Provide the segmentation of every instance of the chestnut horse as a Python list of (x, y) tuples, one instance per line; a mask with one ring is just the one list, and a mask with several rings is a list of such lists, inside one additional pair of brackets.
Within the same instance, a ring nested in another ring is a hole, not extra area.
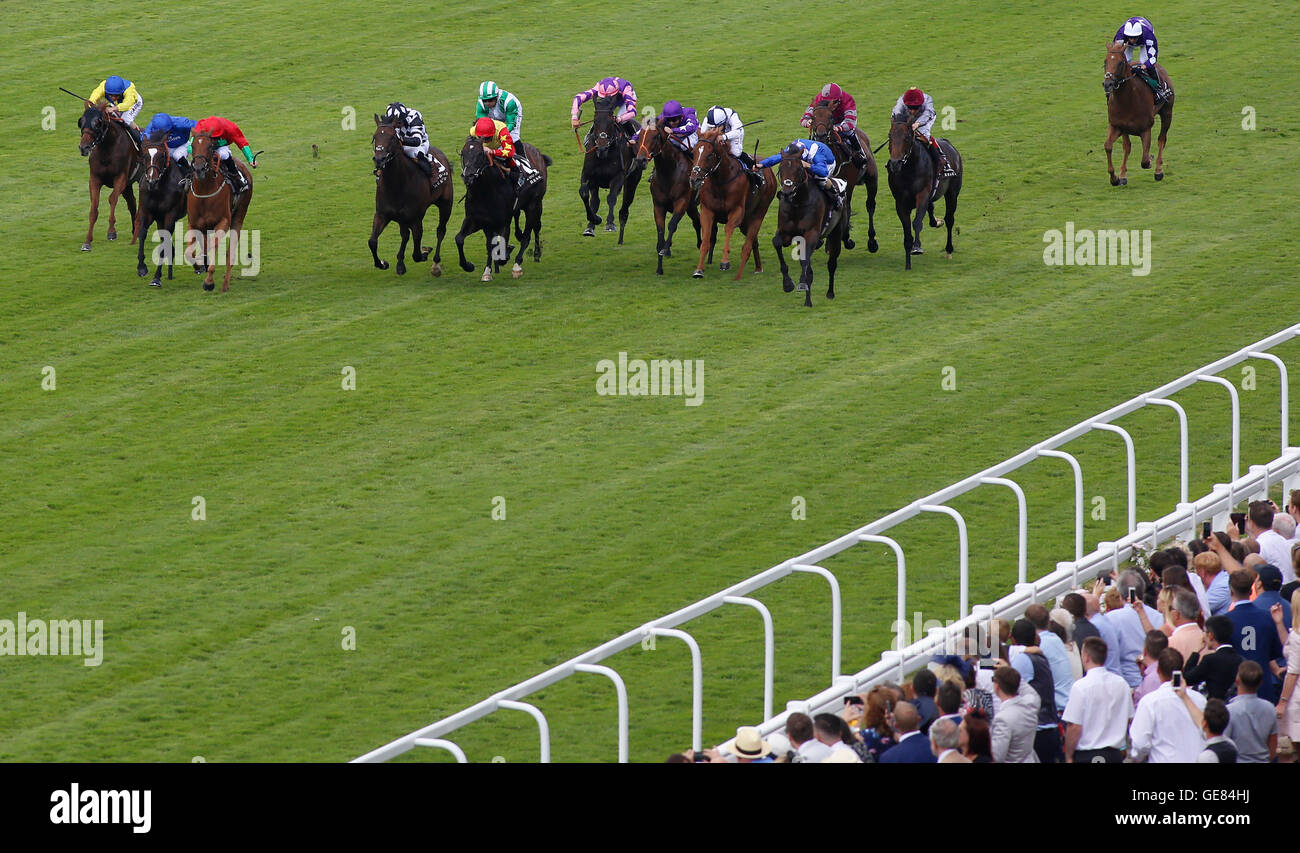
[[(942, 146), (956, 175), (950, 178), (941, 178), (935, 187), (935, 166), (928, 150), (916, 137), (916, 133), (909, 122), (892, 122), (889, 138), (890, 157), (887, 166), (889, 185), (895, 200), (896, 211), (902, 225), (906, 269), (911, 270), (911, 254), (922, 254), (920, 235), (925, 216), (928, 212), (931, 227), (947, 225), (946, 257), (951, 258), (954, 249), (952, 238), (956, 207), (963, 180), (963, 165), (960, 155), (947, 139), (935, 140)], [(945, 200), (945, 215), (943, 220), (936, 221), (933, 213), (934, 200), (941, 195)], [(910, 216), (915, 209), (915, 218)]]
[[(1127, 185), (1127, 160), (1131, 150), (1130, 135), (1139, 135), (1143, 145), (1141, 165), (1144, 169), (1151, 168), (1150, 152), (1151, 134), (1156, 114), (1155, 95), (1150, 86), (1135, 73), (1125, 55), (1126, 44), (1116, 41), (1109, 46), (1104, 66), (1103, 88), (1106, 95), (1109, 128), (1104, 147), (1107, 155), (1109, 178), (1112, 186)], [(1156, 68), (1159, 79), (1169, 87), (1169, 99), (1161, 105), (1158, 112), (1161, 121), (1154, 177), (1156, 181), (1163, 180), (1163, 152), (1169, 127), (1172, 122), (1174, 95), (1165, 70), (1157, 63)], [(1115, 174), (1112, 157), (1113, 142), (1121, 135), (1124, 153), (1119, 176)]]
[(750, 253), (754, 255), (756, 272), (763, 271), (757, 244), (758, 233), (776, 190), (775, 178), (770, 168), (761, 169), (763, 180), (761, 188), (756, 188), (745, 176), (745, 171), (738, 158), (733, 155), (721, 129), (713, 129), (700, 134), (692, 155), (690, 187), (699, 194), (701, 233), (709, 236), (702, 240), (697, 267), (691, 276), (702, 279), (704, 265), (713, 248), (715, 221), (721, 219), (725, 224), (725, 239), (720, 270), (729, 270), (732, 233), (738, 227), (745, 236), (742, 247), (740, 265), (733, 280), (740, 280)]
[(435, 170), (432, 180), (439, 182), (435, 188), (421, 166), (403, 152), (394, 124), (375, 115), (376, 129), (372, 137), (374, 173), (376, 181), (375, 210), (368, 244), (375, 268), (385, 271), (390, 265), (378, 257), (377, 250), (379, 236), (391, 220), (398, 223), (401, 239), (397, 257), (396, 274), (406, 274), (405, 255), (408, 239), (413, 237), (412, 262), (422, 262), (428, 258), (429, 250), (422, 247), (423, 222), (428, 206), (438, 205), (439, 217), (431, 274), (436, 277), (441, 275), (440, 252), (453, 204), (453, 184), (450, 164), (445, 154), (431, 145), (428, 151)]
[(824, 190), (809, 178), (809, 171), (802, 158), (802, 151), (793, 145), (783, 151), (779, 168), (777, 196), (779, 200), (777, 230), (772, 242), (781, 266), (784, 292), (794, 291), (782, 248), (794, 242), (796, 246), (795, 256), (802, 266), (798, 289), (805, 292), (805, 307), (811, 307), (812, 255), (821, 246), (823, 239), (827, 240), (828, 299), (834, 299), (834, 277), (844, 237), (847, 232), (848, 206), (847, 198), (838, 210), (830, 212), (830, 202)]
[(865, 168), (860, 172), (852, 160), (849, 150), (834, 127), (833, 108), (830, 102), (822, 101), (814, 107), (810, 127), (811, 139), (826, 145), (831, 149), (837, 164), (836, 175), (848, 183), (843, 206), (850, 213), (844, 217), (844, 248), (852, 249), (856, 246), (850, 235), (852, 200), (855, 185), (865, 184), (867, 191), (866, 207), (869, 217), (868, 252), (875, 253), (879, 247), (874, 226), (874, 216), (878, 186), (878, 169), (867, 134), (860, 129), (853, 130), (868, 161)]
[(650, 181), (650, 188), (657, 231), (657, 275), (663, 275), (663, 259), (671, 256), (672, 239), (683, 215), (688, 215), (695, 229), (698, 247), (701, 241), (698, 204), (690, 187), (689, 178), (691, 163), (691, 155), (671, 142), (669, 133), (656, 127), (652, 118), (642, 129), (637, 138), (634, 167), (643, 168), (648, 160), (653, 159), (654, 167)]
[(192, 137), (192, 165), (195, 173), (187, 196), (188, 236), (194, 240), (201, 266), (206, 266), (207, 274), (203, 284), (205, 292), (215, 288), (214, 273), (217, 261), (216, 250), (223, 238), (229, 240), (222, 292), (228, 291), (231, 269), (238, 251), (238, 233), (246, 215), (252, 196), (251, 175), (242, 163), (235, 162), (235, 166), (243, 172), (250, 185), (247, 192), (237, 195), (221, 169), (217, 147), (209, 132), (200, 132)]
[(141, 181), (140, 199), (133, 240), (138, 241), (137, 274), (142, 278), (149, 272), (144, 260), (145, 248), (150, 224), (155, 224), (160, 241), (161, 255), (150, 286), (161, 287), (161, 273), (163, 262), (167, 264), (169, 281), (173, 278), (176, 249), (171, 242), (175, 224), (186, 215), (186, 191), (181, 182), (181, 169), (170, 159), (166, 133), (162, 132), (145, 142), (142, 152), (144, 171)]
[(90, 175), (89, 180), (90, 204), (88, 233), (80, 251), (89, 252), (92, 248), (94, 226), (97, 220), (101, 187), (112, 186), (107, 240), (112, 241), (117, 239), (115, 224), (116, 202), (124, 194), (133, 225), (136, 215), (136, 203), (132, 183), (137, 179), (138, 153), (133, 139), (119, 119), (110, 116), (109, 107), (97, 107), (86, 100), (84, 114), (77, 123), (81, 132), (79, 150), (81, 155), (88, 158)]

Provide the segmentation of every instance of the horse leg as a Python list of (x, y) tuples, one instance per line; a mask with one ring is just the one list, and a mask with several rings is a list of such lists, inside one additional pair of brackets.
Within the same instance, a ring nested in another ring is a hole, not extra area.
[(1116, 139), (1119, 135), (1118, 129), (1114, 126), (1110, 124), (1104, 147), (1107, 157), (1109, 179), (1112, 186), (1120, 186), (1120, 181), (1116, 175), (1113, 163), (1113, 146)]
[(1142, 148), (1141, 168), (1146, 169), (1150, 169), (1152, 164), (1150, 158), (1151, 128), (1147, 127), (1141, 134)]
[[(583, 232), (583, 236), (594, 237), (594, 225), (599, 222), (599, 217), (595, 216), (593, 212), (593, 205), (592, 200), (593, 190), (585, 180), (580, 184), (579, 193), (584, 205), (584, 209), (587, 219), (587, 227)], [(597, 194), (597, 204), (598, 202), (598, 192)]]
[(708, 263), (712, 264), (714, 260), (714, 248), (716, 247), (718, 240), (718, 223), (715, 216), (711, 227), (710, 240), (710, 246), (708, 256)]
[(874, 253), (878, 251), (879, 246), (874, 225), (874, 215), (876, 208), (876, 200), (878, 189), (878, 174), (874, 171), (869, 171), (867, 179), (867, 193), (866, 208), (869, 218), (868, 251)]
[(637, 181), (630, 181), (625, 178), (623, 182), (623, 198), (619, 213), (619, 234), (618, 245), (623, 245), (625, 228), (629, 218), (630, 208), (633, 202), (637, 185)]
[(902, 225), (903, 245), (905, 256), (905, 270), (911, 270), (911, 260), (912, 238), (910, 209), (905, 198), (896, 198), (896, 212)]
[(202, 286), (205, 291), (211, 291), (215, 289), (214, 273), (215, 269), (216, 235), (215, 231), (210, 234), (206, 230), (203, 234), (203, 257), (206, 273)]
[(467, 214), (464, 219), (460, 228), (454, 238), (458, 250), (460, 267), (465, 272), (473, 272), (475, 268), (473, 264), (467, 260), (464, 250), (464, 244), (467, 235), (473, 232), (477, 228), (471, 228), (471, 220)]
[(406, 273), (406, 267), (404, 261), (405, 252), (411, 233), (411, 228), (408, 224), (399, 221), (400, 237), (400, 243), (397, 258), (397, 262), (395, 270), (396, 274), (403, 275)]
[(697, 267), (692, 274), (692, 278), (703, 278), (706, 257), (711, 264), (713, 241), (716, 236), (716, 229), (714, 213), (710, 207), (702, 206), (700, 212), (702, 233), (709, 233), (709, 238), (703, 241), (700, 247), (700, 253)]
[(373, 216), (372, 232), (368, 241), (368, 245), (372, 255), (374, 267), (381, 270), (388, 270), (389, 264), (385, 261), (380, 259), (377, 253), (378, 239), (381, 234), (390, 220), (390, 219), (377, 211)]
[(116, 204), (118, 199), (122, 193), (125, 180), (124, 176), (119, 175), (114, 181), (113, 188), (109, 198), (110, 212), (106, 239), (110, 241), (116, 241), (117, 235), (115, 224)]
[(848, 233), (851, 226), (851, 219), (850, 212), (852, 208), (851, 202), (856, 184), (856, 180), (854, 183), (850, 183), (846, 191), (843, 203), (845, 225), (844, 240), (844, 247), (850, 249), (855, 248), (856, 244)]
[(663, 258), (670, 255), (666, 233), (666, 209), (656, 202), (654, 206), (654, 217), (656, 225), (657, 237), (656, 249), (657, 253), (657, 264), (656, 275), (663, 275)]
[[(137, 266), (136, 270), (138, 277), (145, 277), (149, 271), (144, 259), (145, 244), (150, 224), (154, 221), (150, 213), (142, 206), (139, 212), (139, 217), (133, 232), (133, 242), (137, 242)], [(161, 221), (156, 223), (161, 231)]]
[(1128, 134), (1123, 134), (1122, 139), (1123, 155), (1120, 172), (1120, 185), (1127, 185), (1127, 160), (1131, 152), (1131, 141)]
[(723, 257), (718, 269), (725, 271), (730, 270), (731, 265), (730, 260), (731, 242), (733, 233), (740, 224), (744, 211), (742, 206), (739, 211), (733, 210), (729, 215), (725, 224), (725, 236), (723, 248)]
[(697, 248), (701, 247), (702, 241), (700, 218), (698, 208), (688, 203), (686, 209), (687, 214), (693, 225), (696, 234), (697, 242)]
[(624, 182), (624, 178), (620, 176), (616, 176), (610, 183), (607, 193), (607, 200), (608, 213), (605, 222), (605, 232), (613, 232), (617, 230), (614, 221), (615, 209), (619, 195), (623, 188)]
[(813, 271), (812, 262), (815, 251), (816, 242), (819, 235), (814, 228), (801, 235), (804, 241), (805, 248), (800, 259), (801, 267), (801, 273), (798, 288), (805, 293), (805, 307), (812, 307), (811, 296), (811, 285), (813, 281)]
[(954, 249), (952, 236), (960, 186), (950, 182), (945, 195), (945, 213), (944, 222), (947, 233), (947, 242), (945, 248), (946, 258), (951, 259)]
[(838, 259), (841, 252), (841, 233), (838, 228), (831, 231), (827, 248), (828, 259), (827, 263), (828, 283), (827, 300), (835, 299), (834, 287), (834, 278), (838, 263)]
[(790, 243), (789, 239), (779, 231), (773, 236), (772, 245), (777, 256), (782, 274), (782, 287), (785, 293), (793, 291), (795, 286), (789, 275), (789, 269), (785, 259), (785, 255), (783, 248)]
[(522, 260), (526, 250), (530, 244), (534, 217), (534, 205), (530, 205), (525, 212), (525, 225), (521, 234), (516, 227), (517, 237), (521, 242), (513, 264), (512, 277), (516, 279), (520, 278), (523, 274)]
[(923, 254), (921, 242), (921, 235), (925, 222), (926, 215), (929, 211), (933, 201), (929, 197), (930, 190), (928, 186), (916, 196), (915, 214), (912, 224), (912, 254)]
[(431, 273), (435, 278), (442, 275), (441, 258), (441, 246), (446, 233), (446, 224), (451, 212), (451, 199), (437, 202), (439, 217), (436, 233), (436, 242)]
[(1158, 149), (1154, 176), (1155, 180), (1160, 181), (1164, 179), (1163, 164), (1163, 152), (1165, 147), (1167, 134), (1170, 125), (1172, 121), (1172, 105), (1166, 105), (1164, 109), (1160, 112), (1161, 128), (1157, 141), (1158, 145)]
[(423, 216), (421, 216), (411, 223), (412, 245), (412, 258), (413, 262), (424, 262), (428, 257), (429, 252), (422, 246), (423, 228)]
[(134, 186), (127, 176), (124, 190), (129, 214), (134, 224), (137, 214), (137, 205), (134, 193)]
[(86, 238), (80, 250), (86, 252), (92, 251), (93, 231), (98, 215), (98, 209), (102, 185), (92, 171), (90, 178), (89, 188), (90, 196), (90, 208), (88, 217), (89, 225)]

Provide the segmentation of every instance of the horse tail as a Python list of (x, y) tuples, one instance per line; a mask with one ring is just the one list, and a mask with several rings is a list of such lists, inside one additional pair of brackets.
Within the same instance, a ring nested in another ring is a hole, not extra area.
[(545, 163), (548, 167), (553, 165), (553, 159), (549, 155), (541, 154), (542, 158)]

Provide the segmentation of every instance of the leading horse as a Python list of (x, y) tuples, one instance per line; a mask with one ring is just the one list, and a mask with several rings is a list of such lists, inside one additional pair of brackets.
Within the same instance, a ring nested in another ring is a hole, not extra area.
[[(889, 137), (890, 158), (887, 164), (890, 188), (895, 200), (896, 211), (902, 225), (906, 269), (911, 270), (911, 254), (922, 254), (920, 235), (925, 216), (929, 215), (931, 227), (947, 225), (946, 257), (951, 258), (954, 249), (952, 238), (956, 207), (963, 180), (963, 165), (960, 155), (947, 139), (938, 139), (955, 173), (954, 177), (941, 179), (935, 184), (935, 166), (929, 152), (916, 137), (916, 133), (908, 122), (893, 122)], [(933, 211), (934, 200), (940, 196), (945, 199), (944, 219), (936, 222)], [(915, 209), (915, 219), (910, 217)]]
[(149, 272), (144, 260), (145, 246), (150, 225), (156, 225), (161, 249), (154, 275), (149, 284), (154, 287), (161, 287), (161, 272), (164, 261), (168, 267), (168, 280), (173, 280), (174, 262), (177, 249), (173, 244), (174, 225), (186, 215), (186, 190), (182, 182), (181, 170), (169, 155), (166, 133), (162, 132), (146, 141), (142, 150), (144, 170), (141, 180), (139, 204), (133, 239), (138, 242), (137, 275), (143, 277)]
[[(514, 185), (514, 178), (509, 169), (486, 151), (481, 140), (474, 136), (468, 136), (461, 151), (461, 176), (465, 186), (465, 216), (460, 229), (455, 236), (461, 269), (470, 273), (476, 268), (466, 257), (464, 251), (465, 237), (481, 229), (485, 236), (487, 259), (481, 280), (488, 283), (510, 257), (509, 232), (513, 220), (520, 244), (511, 275), (517, 279), (523, 275), (522, 260), (530, 241), (534, 239), (534, 260), (541, 260), (540, 232), (543, 197), (546, 189), (546, 168), (552, 160), (529, 144), (520, 142), (520, 146), (532, 166), (541, 172), (541, 180), (524, 186), (517, 194)], [(525, 219), (521, 230), (518, 223), (520, 211)]]
[[(1133, 70), (1125, 55), (1126, 45), (1122, 42), (1114, 42), (1108, 48), (1104, 66), (1103, 88), (1107, 99), (1108, 133), (1104, 146), (1107, 156), (1109, 179), (1112, 186), (1127, 185), (1127, 160), (1131, 150), (1130, 135), (1140, 135), (1143, 147), (1141, 165), (1144, 169), (1151, 168), (1150, 152), (1151, 134), (1157, 112), (1154, 91)], [(1156, 181), (1164, 180), (1163, 156), (1168, 130), (1172, 122), (1174, 99), (1173, 91), (1164, 68), (1157, 63), (1156, 68), (1160, 80), (1169, 88), (1169, 98), (1157, 110), (1161, 120), (1154, 177)], [(1112, 155), (1114, 141), (1121, 135), (1124, 153), (1119, 176), (1115, 174)]]
[(80, 155), (88, 158), (90, 174), (89, 181), (90, 203), (88, 232), (80, 251), (89, 252), (92, 248), (94, 227), (97, 220), (101, 187), (111, 186), (109, 223), (106, 237), (110, 241), (116, 240), (116, 202), (124, 194), (133, 224), (136, 216), (136, 203), (132, 183), (138, 179), (138, 154), (134, 141), (120, 119), (112, 117), (107, 106), (99, 108), (86, 100), (84, 113), (77, 123), (81, 133), (79, 147)]
[(238, 195), (220, 167), (219, 148), (207, 131), (194, 134), (191, 140), (193, 177), (186, 199), (189, 230), (188, 234), (199, 246), (187, 247), (187, 254), (197, 249), (201, 267), (207, 267), (202, 289), (210, 292), (215, 288), (214, 275), (217, 262), (216, 251), (223, 239), (228, 240), (227, 259), (222, 288), (223, 293), (228, 291), (231, 269), (238, 252), (238, 234), (251, 202), (252, 190), (251, 175), (242, 163), (234, 162), (248, 182), (248, 189)]
[(848, 183), (843, 206), (846, 210), (844, 229), (844, 248), (852, 249), (856, 246), (850, 235), (852, 202), (855, 185), (864, 184), (867, 191), (866, 208), (869, 216), (868, 251), (875, 254), (879, 247), (874, 226), (874, 215), (878, 190), (878, 167), (871, 149), (870, 140), (864, 131), (855, 128), (854, 133), (867, 159), (866, 166), (860, 170), (853, 162), (847, 146), (834, 126), (832, 103), (823, 101), (814, 106), (810, 128), (811, 140), (827, 145), (834, 155), (837, 166), (835, 175)]
[(782, 250), (784, 246), (796, 244), (796, 258), (801, 264), (799, 289), (805, 292), (805, 307), (811, 307), (812, 255), (826, 240), (828, 259), (828, 299), (834, 299), (834, 278), (843, 241), (847, 231), (848, 207), (847, 196), (840, 208), (833, 210), (824, 190), (808, 178), (809, 172), (802, 158), (802, 151), (794, 145), (783, 151), (779, 167), (777, 196), (779, 200), (777, 230), (772, 242), (780, 263), (784, 292), (795, 290)]
[(436, 277), (441, 275), (440, 252), (453, 204), (453, 186), (450, 164), (445, 154), (435, 147), (430, 147), (429, 153), (435, 173), (432, 180), (412, 158), (404, 154), (395, 123), (380, 118), (377, 114), (373, 116), (377, 126), (372, 138), (374, 173), (376, 179), (375, 212), (368, 244), (375, 268), (385, 270), (390, 266), (377, 256), (378, 238), (390, 220), (398, 223), (401, 239), (397, 259), (396, 273), (401, 276), (407, 271), (404, 259), (408, 238), (413, 238), (412, 262), (424, 262), (430, 251), (422, 247), (423, 223), (428, 207), (437, 204), (439, 215), (431, 274)]
[(605, 223), (605, 230), (610, 233), (616, 230), (614, 223), (614, 209), (621, 191), (624, 200), (619, 211), (618, 243), (622, 245), (630, 208), (644, 168), (635, 166), (634, 140), (627, 138), (614, 116), (618, 106), (614, 96), (596, 98), (593, 127), (588, 137), (592, 147), (584, 147), (584, 158), (579, 190), (588, 222), (582, 236), (595, 236), (595, 226), (600, 224), (599, 205), (599, 190), (606, 187), (608, 199), (608, 213)]

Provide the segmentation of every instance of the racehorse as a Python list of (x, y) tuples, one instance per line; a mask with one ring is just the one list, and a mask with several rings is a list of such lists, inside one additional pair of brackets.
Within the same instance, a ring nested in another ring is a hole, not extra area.
[(652, 119), (641, 129), (636, 141), (635, 168), (643, 168), (648, 160), (653, 159), (654, 167), (650, 181), (650, 188), (657, 231), (657, 275), (663, 275), (663, 259), (671, 256), (672, 240), (682, 215), (688, 215), (695, 229), (698, 247), (701, 241), (701, 229), (698, 205), (690, 186), (689, 178), (691, 163), (691, 155), (671, 142), (669, 133), (656, 127)]
[(621, 190), (624, 197), (619, 213), (618, 244), (622, 245), (630, 208), (644, 167), (636, 167), (632, 140), (626, 138), (615, 116), (616, 104), (613, 96), (596, 98), (592, 132), (589, 136), (593, 145), (585, 151), (579, 191), (589, 223), (582, 236), (595, 236), (595, 226), (601, 223), (599, 212), (599, 189), (607, 188), (608, 215), (605, 221), (605, 230), (610, 233), (616, 230), (614, 223), (614, 208)]
[(731, 154), (728, 142), (722, 139), (723, 131), (717, 128), (700, 134), (692, 153), (690, 188), (699, 194), (700, 206), (701, 232), (710, 236), (701, 243), (699, 261), (691, 277), (702, 278), (706, 258), (711, 252), (714, 240), (715, 219), (722, 219), (725, 223), (725, 240), (720, 270), (730, 270), (730, 251), (733, 232), (738, 226), (745, 237), (742, 247), (740, 265), (733, 280), (740, 280), (750, 253), (754, 255), (756, 273), (763, 271), (757, 243), (758, 232), (776, 190), (774, 175), (770, 168), (761, 169), (762, 187), (755, 187), (745, 176), (745, 171), (738, 158)]
[[(524, 188), (516, 199), (512, 176), (484, 148), (481, 140), (474, 136), (468, 136), (460, 154), (462, 166), (461, 176), (466, 188), (464, 220), (455, 238), (458, 249), (461, 269), (471, 273), (476, 267), (465, 258), (464, 243), (466, 236), (480, 230), (484, 232), (488, 258), (480, 281), (488, 282), (509, 258), (511, 249), (508, 240), (512, 218), (521, 244), (512, 269), (512, 276), (517, 279), (523, 275), (522, 258), (530, 240), (535, 236), (534, 259), (541, 260), (540, 234), (542, 198), (545, 192), (545, 168), (552, 161), (533, 146), (522, 143), (532, 165), (542, 171), (543, 179)], [(524, 211), (525, 225), (521, 231), (518, 226), (517, 211)]]
[(143, 277), (149, 272), (143, 257), (150, 224), (156, 225), (163, 252), (149, 286), (161, 287), (161, 271), (164, 259), (168, 267), (168, 280), (172, 280), (176, 250), (172, 243), (172, 236), (175, 224), (186, 215), (186, 191), (182, 184), (181, 170), (170, 158), (165, 131), (146, 141), (142, 152), (144, 169), (141, 181), (140, 196), (133, 240), (138, 242), (137, 275)]
[(869, 218), (868, 251), (875, 254), (879, 247), (874, 226), (874, 216), (878, 186), (878, 169), (867, 134), (860, 129), (853, 130), (867, 159), (866, 167), (860, 172), (853, 162), (848, 148), (834, 127), (832, 107), (829, 102), (822, 101), (813, 108), (810, 132), (812, 140), (829, 146), (835, 158), (837, 166), (835, 175), (848, 183), (843, 206), (850, 213), (845, 217), (844, 232), (844, 248), (853, 249), (855, 244), (850, 235), (851, 224), (852, 196), (856, 185), (865, 184), (867, 191), (866, 207)]
[[(954, 177), (940, 179), (935, 187), (935, 166), (930, 154), (917, 140), (912, 126), (906, 122), (894, 122), (891, 126), (889, 140), (890, 159), (887, 164), (889, 183), (903, 231), (903, 244), (907, 271), (911, 269), (911, 254), (922, 254), (920, 235), (925, 217), (928, 212), (931, 227), (947, 224), (946, 256), (950, 258), (954, 250), (952, 239), (954, 217), (963, 178), (963, 168), (960, 155), (947, 139), (938, 139), (955, 173)], [(933, 210), (934, 200), (941, 195), (945, 200), (945, 214), (943, 220), (936, 221)], [(915, 218), (910, 217), (915, 209)]]
[(216, 251), (222, 239), (229, 239), (222, 293), (228, 291), (231, 269), (237, 253), (238, 235), (251, 201), (252, 189), (251, 175), (242, 163), (234, 162), (250, 185), (247, 191), (238, 195), (220, 168), (219, 149), (208, 131), (194, 134), (191, 141), (193, 176), (187, 197), (188, 233), (197, 245), (199, 264), (196, 271), (205, 267), (207, 274), (203, 284), (204, 291), (211, 291), (215, 288), (214, 273), (218, 260)]
[(85, 110), (78, 124), (81, 133), (79, 147), (80, 155), (88, 158), (90, 174), (89, 181), (90, 204), (88, 233), (80, 251), (89, 252), (92, 248), (94, 226), (97, 220), (101, 187), (112, 186), (107, 240), (112, 241), (117, 239), (115, 224), (117, 199), (124, 193), (132, 223), (136, 216), (136, 202), (132, 183), (137, 180), (138, 152), (130, 134), (120, 120), (110, 117), (108, 107), (97, 107), (86, 100)]
[(802, 159), (802, 151), (792, 146), (783, 151), (779, 168), (777, 196), (779, 200), (777, 230), (772, 242), (781, 266), (784, 292), (795, 290), (795, 284), (791, 281), (783, 250), (793, 242), (797, 247), (796, 257), (801, 263), (799, 289), (805, 292), (805, 307), (811, 307), (812, 255), (825, 239), (827, 243), (828, 299), (834, 299), (834, 277), (843, 240), (847, 232), (848, 206), (847, 195), (840, 209), (831, 211), (831, 204), (824, 190), (808, 177), (808, 170)]
[[(1141, 164), (1143, 169), (1151, 168), (1150, 154), (1151, 132), (1156, 116), (1155, 94), (1149, 86), (1135, 74), (1125, 55), (1126, 45), (1122, 42), (1114, 42), (1109, 46), (1104, 67), (1103, 89), (1106, 95), (1109, 128), (1104, 147), (1107, 155), (1109, 178), (1112, 186), (1127, 185), (1127, 160), (1131, 150), (1130, 134), (1140, 136), (1143, 146)], [(1172, 122), (1174, 95), (1165, 69), (1157, 63), (1156, 68), (1159, 78), (1169, 89), (1169, 99), (1158, 108), (1161, 121), (1154, 178), (1158, 181), (1163, 180), (1163, 156), (1168, 130)], [(1121, 135), (1124, 153), (1119, 176), (1116, 176), (1112, 158), (1113, 143)]]
[(403, 275), (406, 271), (404, 257), (408, 238), (413, 237), (412, 262), (421, 262), (427, 259), (429, 251), (422, 247), (423, 220), (429, 206), (436, 204), (440, 213), (431, 274), (441, 276), (440, 252), (453, 204), (453, 187), (450, 164), (445, 154), (435, 147), (429, 149), (435, 172), (432, 181), (412, 158), (406, 156), (397, 137), (395, 124), (381, 119), (376, 113), (374, 117), (377, 127), (372, 138), (375, 177), (376, 181), (375, 208), (371, 234), (368, 243), (376, 269), (386, 270), (390, 264), (377, 257), (378, 238), (390, 221), (398, 222), (401, 238), (397, 259), (396, 274)]

